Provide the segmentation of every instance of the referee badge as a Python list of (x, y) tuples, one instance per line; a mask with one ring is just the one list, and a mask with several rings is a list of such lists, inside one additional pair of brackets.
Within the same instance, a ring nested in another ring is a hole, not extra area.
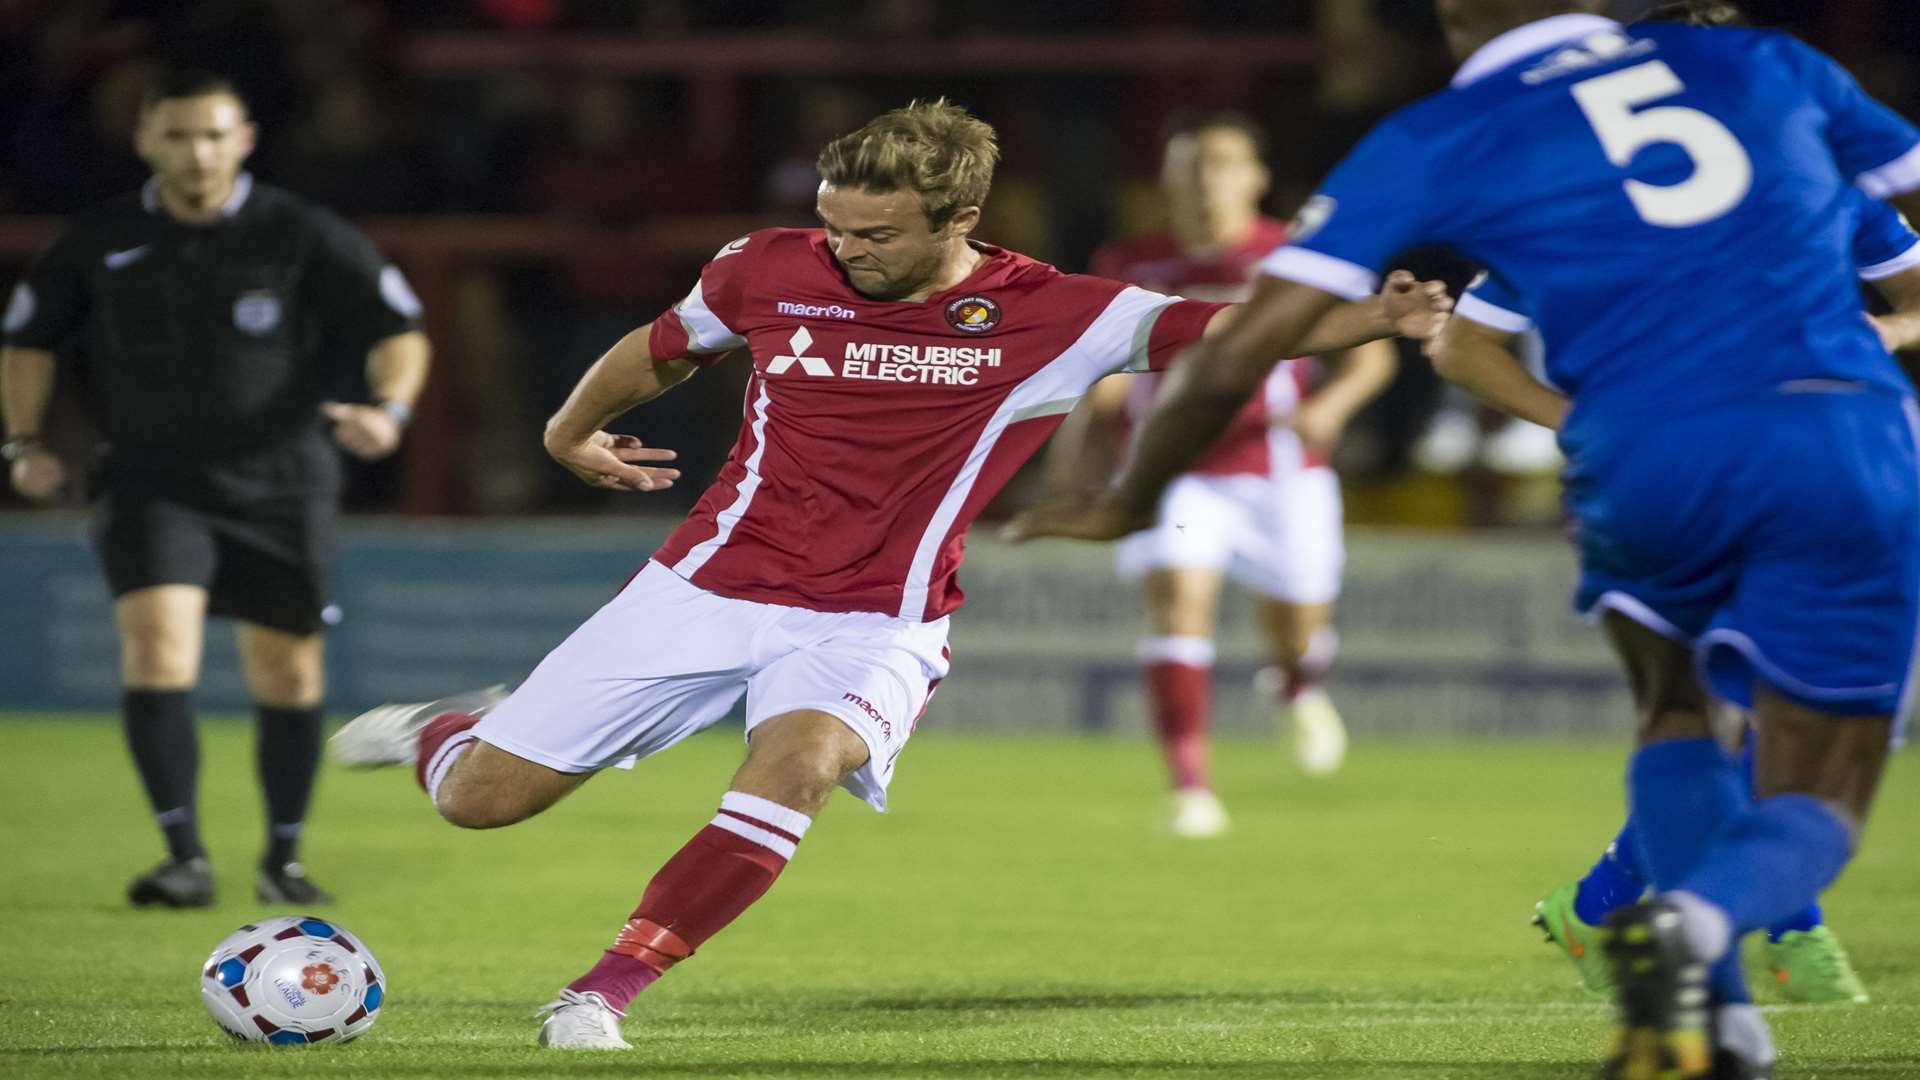
[(273, 332), (281, 325), (283, 313), (281, 300), (269, 290), (251, 290), (241, 294), (235, 301), (233, 309), (233, 321), (236, 329), (252, 336), (263, 336)]

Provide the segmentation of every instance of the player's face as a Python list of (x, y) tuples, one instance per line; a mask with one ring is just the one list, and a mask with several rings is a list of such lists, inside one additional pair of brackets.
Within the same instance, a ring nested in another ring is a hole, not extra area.
[(838, 187), (823, 182), (818, 191), (815, 211), (825, 227), (829, 248), (858, 293), (877, 299), (898, 299), (918, 293), (938, 276), (947, 257), (953, 222), (939, 230), (932, 229), (916, 193), (904, 191), (875, 193), (849, 187)]
[(170, 195), (192, 207), (206, 207), (226, 197), (241, 167), (255, 145), (255, 130), (239, 100), (226, 93), (194, 97), (163, 99), (150, 107), (142, 118), (136, 137), (136, 149)]
[(1206, 221), (1221, 219), (1239, 220), (1257, 213), (1259, 203), (1268, 191), (1271, 176), (1260, 159), (1254, 141), (1245, 131), (1221, 126), (1175, 136), (1166, 143), (1163, 164), (1163, 184), (1175, 216), (1180, 219)]

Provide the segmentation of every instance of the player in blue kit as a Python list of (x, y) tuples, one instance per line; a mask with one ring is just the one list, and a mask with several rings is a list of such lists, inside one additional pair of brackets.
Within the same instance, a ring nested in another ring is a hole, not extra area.
[[(1566, 398), (1536, 382), (1511, 347), (1514, 336), (1534, 329), (1525, 299), (1505, 281), (1484, 274), (1461, 297), (1456, 320), (1428, 347), (1437, 369), (1497, 406), (1537, 422), (1554, 424), (1565, 414)], [(1581, 881), (1562, 886), (1537, 904), (1534, 921), (1576, 966), (1586, 987), (1593, 992), (1610, 992), (1613, 980), (1599, 942), (1599, 927), (1611, 912), (1639, 900), (1648, 883), (1630, 823)], [(1891, 206), (1856, 192), (1853, 260), (1860, 276), (1893, 305), (1893, 313), (1872, 320), (1890, 352), (1920, 347), (1920, 238)], [(1842, 946), (1826, 924), (1818, 903), (1768, 927), (1767, 968), (1788, 1000), (1806, 1003), (1861, 1003), (1869, 999)], [(1734, 732), (1742, 774), (1751, 789), (1755, 745), (1743, 730)], [(1531, 402), (1538, 416), (1525, 416)]]
[[(1394, 114), (1365, 139), (1302, 210), (1290, 243), (1266, 258), (1256, 297), (1227, 331), (1193, 349), (1138, 437), (1133, 460), (1113, 488), (1090, 502), (1053, 501), (1014, 523), (1013, 534), (1110, 538), (1147, 526), (1164, 488), (1217, 435), (1270, 368), (1333, 303), (1369, 293), (1390, 257), (1415, 244), (1442, 244), (1523, 286), (1546, 344), (1550, 377), (1572, 400), (1559, 431), (1582, 571), (1575, 604), (1599, 617), (1630, 678), (1641, 726), (1627, 781), (1637, 848), (1658, 895), (1611, 918), (1606, 941), (1617, 983), (1619, 1030), (1605, 1071), (1613, 1077), (1767, 1077), (1774, 1055), (1766, 1024), (1748, 998), (1732, 942), (1810, 905), (1846, 864), (1885, 765), (1895, 715), (1904, 714), (1920, 599), (1920, 470), (1910, 386), (1861, 312), (1850, 257), (1852, 187), (1920, 217), (1920, 131), (1869, 98), (1831, 59), (1777, 32), (1655, 24), (1626, 28), (1565, 0), (1438, 0), (1450, 46), (1463, 61), (1450, 89)], [(1759, 740), (1753, 798), (1708, 722), (1713, 695), (1753, 711)]]

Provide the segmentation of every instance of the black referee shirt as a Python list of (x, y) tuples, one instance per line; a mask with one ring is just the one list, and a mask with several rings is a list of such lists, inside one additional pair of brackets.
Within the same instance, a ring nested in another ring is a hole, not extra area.
[(363, 363), (367, 350), (381, 339), (416, 329), (419, 304), (399, 270), (385, 261), (366, 237), (333, 214), (242, 173), (218, 223), (196, 227), (175, 222), (160, 206), (157, 184), (75, 217), (14, 291), (3, 318), (6, 344), (79, 356), (110, 445), (108, 484), (135, 477), (161, 486), (183, 485), (238, 497), (300, 494), (337, 487), (338, 466), (316, 409), (340, 382), (339, 363)]

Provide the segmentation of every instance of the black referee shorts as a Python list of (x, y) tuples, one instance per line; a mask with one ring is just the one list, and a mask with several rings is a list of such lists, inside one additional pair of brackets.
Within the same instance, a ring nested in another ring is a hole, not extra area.
[(219, 507), (192, 504), (152, 492), (122, 492), (109, 488), (97, 507), (92, 536), (115, 598), (138, 589), (167, 584), (197, 585), (209, 590), (209, 614), (225, 615), (293, 634), (314, 634), (328, 625), (327, 580), (337, 520), (337, 502), (330, 496), (306, 496)]

